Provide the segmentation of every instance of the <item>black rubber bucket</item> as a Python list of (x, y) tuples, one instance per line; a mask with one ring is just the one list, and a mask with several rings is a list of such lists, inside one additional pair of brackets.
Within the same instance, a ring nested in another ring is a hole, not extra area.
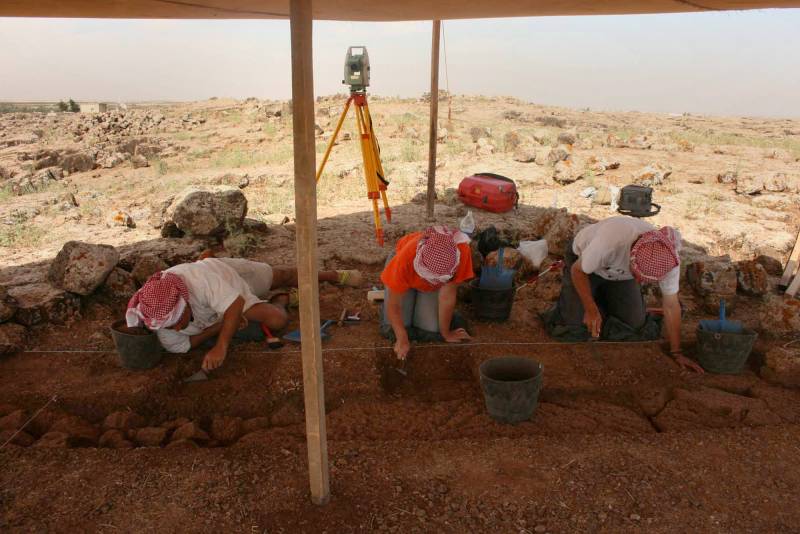
[(133, 370), (143, 370), (150, 369), (159, 364), (163, 356), (162, 348), (155, 333), (142, 328), (128, 328), (124, 320), (120, 320), (111, 325), (112, 336), (122, 367)]
[(480, 320), (501, 322), (507, 320), (510, 315), (516, 290), (515, 286), (509, 289), (488, 289), (478, 287), (477, 281), (473, 281), (471, 285), (471, 296), (474, 314), (476, 318)]
[(540, 391), (542, 386), (543, 368), (539, 362), (530, 359), (518, 357), (501, 357), (488, 360), (482, 363), (480, 367), (480, 380), (485, 399), (486, 408), (489, 415), (495, 420), (501, 423), (516, 424), (530, 419), (536, 408)]
[(697, 360), (706, 371), (718, 374), (739, 374), (743, 369), (751, 352), (757, 336), (755, 332), (745, 329), (740, 333), (726, 333), (707, 330), (698, 326), (696, 333), (697, 337)]

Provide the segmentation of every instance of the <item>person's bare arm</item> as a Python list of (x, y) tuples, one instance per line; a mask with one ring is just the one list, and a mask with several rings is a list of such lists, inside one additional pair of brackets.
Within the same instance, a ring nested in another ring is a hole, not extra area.
[(584, 322), (593, 338), (599, 338), (602, 326), (602, 316), (596, 303), (592, 295), (589, 276), (582, 269), (580, 257), (572, 266), (570, 272), (572, 281), (584, 308)]
[(226, 356), (229, 345), (235, 333), (242, 323), (242, 317), (245, 301), (240, 295), (228, 308), (225, 312), (222, 319), (220, 331), (217, 337), (217, 341), (215, 345), (206, 355), (203, 361), (202, 368), (207, 371), (213, 370), (221, 366)]
[(221, 321), (203, 330), (200, 334), (190, 336), (190, 340), (191, 348), (194, 349), (198, 347), (204, 343), (208, 340), (213, 338), (217, 336), (221, 330), (223, 324)]
[(458, 342), (471, 339), (465, 329), (461, 328), (451, 331), (450, 328), (457, 298), (458, 283), (449, 283), (440, 288), (438, 299), (438, 316), (440, 335), (448, 342)]
[(405, 359), (410, 349), (410, 344), (408, 338), (408, 334), (403, 321), (402, 312), (402, 303), (405, 293), (400, 293), (394, 292), (387, 287), (387, 299), (386, 304), (387, 314), (387, 318), (393, 329), (396, 339), (394, 350), (399, 359)]
[(703, 369), (696, 363), (683, 355), (681, 347), (681, 309), (678, 294), (662, 296), (662, 303), (666, 333), (670, 348), (670, 355), (681, 368), (691, 370), (698, 373), (703, 374)]

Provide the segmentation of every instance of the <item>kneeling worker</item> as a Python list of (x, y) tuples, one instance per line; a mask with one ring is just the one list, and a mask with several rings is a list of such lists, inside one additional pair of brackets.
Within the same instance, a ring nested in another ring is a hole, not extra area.
[(658, 283), (661, 291), (665, 326), (671, 355), (681, 368), (703, 373), (702, 367), (683, 355), (681, 348), (681, 309), (678, 297), (680, 273), (680, 259), (681, 237), (679, 232), (670, 226), (658, 229), (643, 220), (626, 216), (616, 216), (591, 225), (581, 230), (567, 247), (563, 283), (557, 309), (561, 321), (568, 327), (584, 325), (592, 338), (600, 338), (605, 320), (612, 316), (636, 331), (645, 326), (647, 315), (640, 284)]
[[(203, 359), (202, 368), (207, 371), (220, 367), (225, 359), (231, 340), (237, 331), (247, 326), (250, 321), (264, 324), (271, 330), (279, 330), (288, 323), (287, 311), (288, 295), (280, 295), (271, 302), (263, 300), (272, 288), (297, 286), (297, 271), (289, 268), (274, 268), (264, 263), (236, 258), (208, 258), (200, 261), (178, 265), (154, 274), (129, 301), (125, 319), (129, 327), (145, 326), (156, 332), (163, 347), (169, 352), (184, 353), (216, 337), (216, 342)], [(319, 280), (353, 286), (359, 285), (361, 278), (360, 271), (327, 271), (319, 273)]]
[(409, 329), (419, 334), (418, 338), (441, 339), (453, 343), (471, 339), (466, 330), (457, 326), (453, 321), (458, 284), (474, 277), (469, 237), (462, 232), (441, 226), (436, 226), (404, 236), (398, 241), (396, 248), (390, 255), (380, 278), (386, 287), (381, 331), (388, 338), (393, 333), (396, 340), (394, 350), (398, 358), (404, 359), (410, 350)]

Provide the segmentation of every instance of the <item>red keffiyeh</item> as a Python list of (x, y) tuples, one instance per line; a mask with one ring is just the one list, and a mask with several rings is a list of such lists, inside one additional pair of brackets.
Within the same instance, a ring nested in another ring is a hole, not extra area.
[(178, 322), (185, 309), (189, 299), (189, 294), (185, 282), (178, 276), (172, 273), (158, 272), (149, 278), (140, 290), (136, 292), (129, 302), (126, 314), (126, 320), (129, 327), (139, 326), (142, 322), (149, 328), (155, 330), (171, 326)]
[(631, 249), (631, 271), (637, 279), (643, 282), (657, 282), (663, 279), (673, 269), (681, 263), (678, 254), (681, 244), (680, 232), (671, 227), (664, 227), (658, 230), (649, 231), (640, 236)]
[(426, 229), (421, 236), (414, 261), (414, 269), (417, 274), (433, 286), (439, 286), (448, 282), (453, 276), (459, 264), (460, 256), (457, 244), (466, 242), (470, 239), (462, 232), (442, 226), (434, 226)]

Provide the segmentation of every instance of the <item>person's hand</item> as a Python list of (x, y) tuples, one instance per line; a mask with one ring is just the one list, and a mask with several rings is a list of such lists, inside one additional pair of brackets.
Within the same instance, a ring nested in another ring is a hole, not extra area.
[(590, 309), (585, 310), (583, 321), (589, 331), (592, 338), (599, 338), (602, 326), (602, 316), (598, 308), (595, 306)]
[(207, 372), (219, 368), (223, 363), (226, 356), (226, 350), (216, 344), (211, 350), (209, 350), (204, 358), (202, 365), (202, 369)]
[(471, 340), (472, 338), (464, 328), (458, 328), (447, 333), (443, 333), (442, 336), (446, 342), (451, 343), (457, 343), (466, 340)]
[(694, 372), (698, 374), (704, 374), (704, 370), (699, 364), (683, 355), (680, 351), (671, 353), (671, 356), (677, 364), (681, 369)]
[(237, 328), (239, 331), (243, 330), (247, 328), (249, 323), (245, 316), (243, 314), (240, 318), (238, 328)]
[(398, 339), (394, 346), (394, 351), (398, 359), (403, 360), (407, 357), (410, 349), (410, 343), (407, 338), (403, 339)]

